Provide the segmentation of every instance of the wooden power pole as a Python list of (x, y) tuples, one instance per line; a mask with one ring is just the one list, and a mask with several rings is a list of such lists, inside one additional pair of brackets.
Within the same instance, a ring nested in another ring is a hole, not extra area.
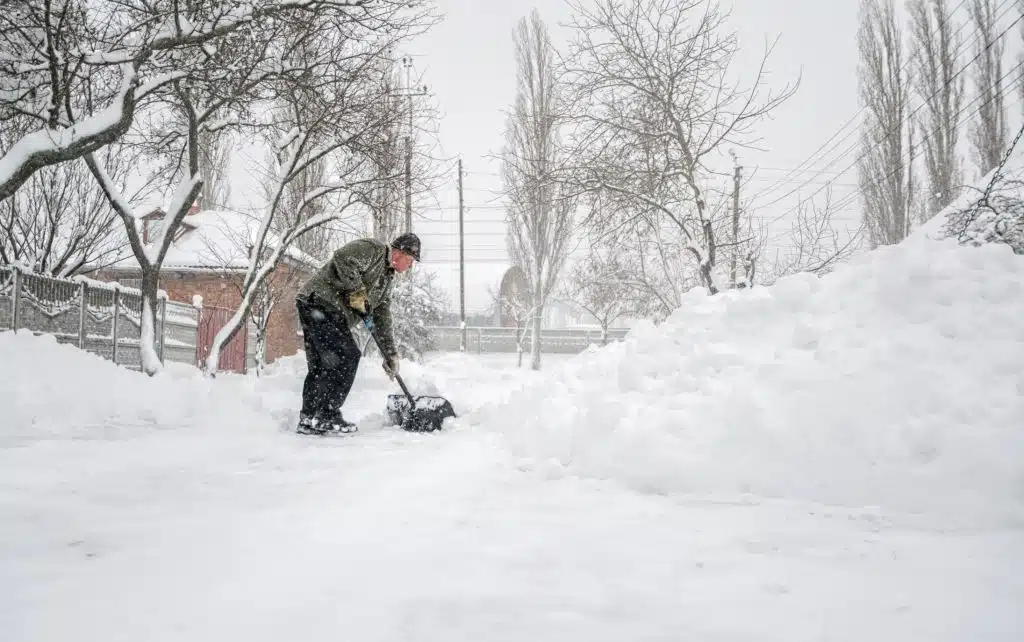
[(734, 168), (734, 180), (732, 218), (732, 255), (730, 275), (731, 286), (734, 290), (737, 286), (737, 271), (739, 248), (738, 238), (739, 230), (739, 200), (741, 176), (742, 167), (739, 165), (735, 155), (733, 152)]
[(465, 272), (464, 243), (464, 211), (463, 188), (463, 174), (462, 159), (458, 158), (458, 184), (459, 206), (459, 254), (460, 276), (460, 327), (461, 331), (460, 350), (465, 352), (467, 348), (467, 334), (465, 304)]
[(427, 95), (426, 85), (417, 91), (413, 91), (411, 84), (411, 74), (412, 60), (411, 56), (403, 56), (402, 63), (406, 71), (406, 87), (405, 91), (408, 98), (408, 129), (405, 138), (406, 147), (404, 180), (405, 184), (405, 232), (412, 232), (412, 181), (411, 177), (412, 171), (413, 139), (413, 97)]

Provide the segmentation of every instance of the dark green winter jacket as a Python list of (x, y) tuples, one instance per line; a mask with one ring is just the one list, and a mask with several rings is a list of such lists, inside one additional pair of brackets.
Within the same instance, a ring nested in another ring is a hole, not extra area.
[(311, 295), (315, 295), (324, 302), (342, 312), (351, 327), (362, 322), (348, 304), (349, 295), (361, 289), (365, 290), (371, 309), (373, 321), (384, 352), (389, 356), (396, 356), (390, 307), (392, 289), (395, 271), (391, 264), (391, 249), (389, 245), (371, 238), (354, 240), (338, 249), (333, 256), (298, 292), (298, 298), (308, 299)]

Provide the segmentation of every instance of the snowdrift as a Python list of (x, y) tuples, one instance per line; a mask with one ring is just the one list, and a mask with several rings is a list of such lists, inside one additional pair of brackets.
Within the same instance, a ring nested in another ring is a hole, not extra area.
[[(100, 442), (122, 441), (163, 435), (171, 448), (179, 447), (182, 433), (201, 433), (203, 456), (213, 461), (221, 444), (226, 450), (237, 449), (238, 437), (244, 435), (260, 447), (277, 448), (279, 432), (293, 432), (297, 420), (306, 365), (303, 354), (278, 360), (269, 366), (263, 377), (222, 373), (210, 380), (192, 366), (170, 363), (155, 378), (133, 371), (70, 345), (58, 343), (54, 337), (23, 332), (0, 332), (0, 447), (48, 441), (86, 440)], [(368, 359), (359, 369), (350, 404), (351, 415), (372, 430), (383, 426), (386, 395), (398, 391), (397, 385), (388, 380), (376, 359)], [(438, 381), (444, 382), (443, 375), (411, 361), (402, 364), (408, 384), (416, 394), (438, 394)], [(454, 398), (465, 406), (465, 394)]]
[(707, 296), (700, 290), (690, 291), (680, 309), (660, 326), (646, 325), (634, 330), (624, 342), (583, 354), (536, 385), (525, 387), (484, 419), (502, 433), (523, 464), (554, 474), (612, 478), (644, 491), (735, 498), (769, 497), (805, 500), (918, 516), (943, 516), (942, 524), (1024, 523), (1024, 257), (1015, 256), (1006, 245), (961, 248), (954, 241), (927, 241), (876, 250), (820, 279), (798, 274), (765, 288)]
[(96, 439), (128, 439), (153, 431), (195, 430), (197, 426), (214, 427), (217, 433), (256, 430), (273, 426), (274, 416), (266, 411), (265, 398), (260, 392), (261, 382), (237, 375), (225, 375), (213, 380), (203, 377), (196, 368), (171, 363), (159, 376), (152, 377), (130, 370), (70, 345), (59, 344), (54, 337), (47, 335), (35, 336), (27, 332), (0, 332), (0, 406), (3, 416), (0, 437), (5, 443), (39, 441), (57, 438)]

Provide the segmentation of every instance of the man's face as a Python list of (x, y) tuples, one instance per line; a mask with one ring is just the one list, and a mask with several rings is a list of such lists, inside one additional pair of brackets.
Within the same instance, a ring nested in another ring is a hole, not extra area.
[(392, 262), (393, 266), (397, 272), (401, 273), (407, 270), (412, 266), (414, 259), (411, 255), (397, 249), (393, 249), (392, 254)]

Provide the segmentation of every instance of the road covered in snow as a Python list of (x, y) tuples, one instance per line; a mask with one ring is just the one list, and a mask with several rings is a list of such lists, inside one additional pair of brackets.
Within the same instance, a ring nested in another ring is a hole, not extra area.
[(998, 248), (963, 249), (937, 244), (876, 253), (821, 280), (795, 276), (770, 289), (709, 297), (694, 292), (687, 307), (660, 325), (640, 328), (623, 343), (572, 358), (551, 357), (541, 374), (514, 368), (514, 355), (433, 355), (425, 364), (404, 366), (414, 390), (447, 395), (461, 416), (439, 434), (411, 434), (383, 425), (385, 395), (394, 391), (373, 360), (364, 364), (351, 401), (363, 431), (351, 437), (304, 437), (293, 434), (304, 369), (301, 358), (284, 360), (262, 379), (224, 375), (212, 381), (175, 366), (151, 379), (43, 337), (0, 332), (0, 630), (5, 641), (424, 640), (1018, 641), (1024, 638), (1024, 372), (1024, 260)]

